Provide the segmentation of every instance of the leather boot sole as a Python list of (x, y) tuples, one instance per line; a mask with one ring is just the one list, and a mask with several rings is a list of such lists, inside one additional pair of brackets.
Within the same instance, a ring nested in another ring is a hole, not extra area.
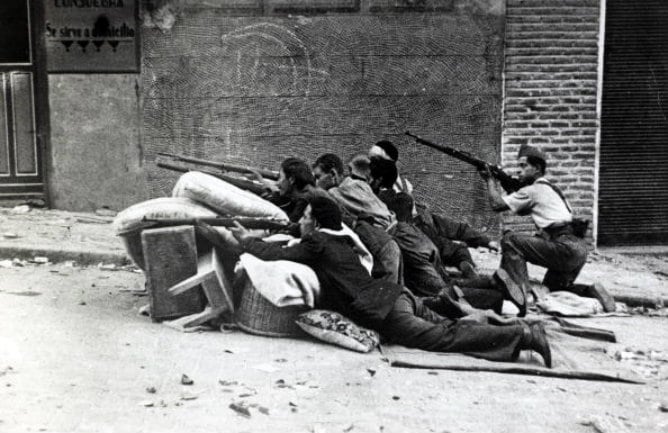
[(597, 299), (602, 305), (605, 312), (614, 312), (616, 309), (616, 305), (613, 296), (608, 293), (603, 286), (603, 285), (597, 282), (590, 286), (589, 290), (589, 296)]
[(499, 268), (494, 274), (494, 279), (502, 290), (507, 294), (509, 298), (520, 310), (519, 316), (522, 317), (526, 315), (526, 295), (521, 286), (516, 283), (504, 269)]

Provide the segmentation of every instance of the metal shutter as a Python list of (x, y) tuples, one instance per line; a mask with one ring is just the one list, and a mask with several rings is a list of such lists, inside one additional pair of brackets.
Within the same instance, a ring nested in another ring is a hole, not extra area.
[(600, 157), (598, 245), (647, 245), (668, 244), (668, 1), (662, 0), (631, 1), (627, 0), (607, 0), (606, 15)]

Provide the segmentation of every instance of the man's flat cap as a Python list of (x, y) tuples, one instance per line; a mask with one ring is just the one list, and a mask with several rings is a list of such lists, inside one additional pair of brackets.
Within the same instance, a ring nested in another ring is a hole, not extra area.
[(518, 154), (518, 158), (531, 156), (541, 160), (545, 162), (547, 159), (544, 153), (538, 149), (534, 147), (530, 146), (526, 144), (522, 144), (519, 150)]

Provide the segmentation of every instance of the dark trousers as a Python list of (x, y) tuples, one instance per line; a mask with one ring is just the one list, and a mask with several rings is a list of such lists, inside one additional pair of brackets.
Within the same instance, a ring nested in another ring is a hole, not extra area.
[(533, 236), (508, 232), (503, 237), (501, 242), (502, 254), (501, 266), (511, 277), (517, 283), (528, 293), (530, 288), (527, 267), (527, 262), (548, 268), (542, 283), (552, 291), (561, 290), (568, 290), (572, 285), (586, 261), (587, 255), (586, 245), (583, 240), (568, 232), (552, 236), (546, 239), (540, 236)]
[(447, 239), (441, 239), (440, 245), (438, 245), (442, 261), (444, 265), (451, 266), (458, 268), (462, 262), (467, 262), (473, 265), (474, 262), (467, 245)]
[(466, 353), (473, 356), (496, 361), (513, 361), (517, 359), (521, 346), (524, 331), (521, 325), (498, 326), (459, 320), (451, 320), (440, 315), (424, 305), (423, 300), (414, 296), (408, 291), (404, 291), (397, 300), (379, 330), (382, 336), (388, 341), (410, 347), (429, 351)]

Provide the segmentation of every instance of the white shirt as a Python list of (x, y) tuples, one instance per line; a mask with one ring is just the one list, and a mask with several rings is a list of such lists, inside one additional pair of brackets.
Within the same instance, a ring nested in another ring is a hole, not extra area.
[(405, 178), (401, 178), (401, 176), (397, 176), (397, 180), (393, 186), (394, 191), (398, 193), (399, 192), (404, 192), (412, 196), (413, 191), (413, 187), (411, 183), (406, 179)]
[(513, 212), (519, 215), (530, 215), (538, 229), (544, 229), (553, 224), (557, 225), (572, 222), (572, 215), (565, 203), (559, 195), (547, 182), (547, 180), (541, 177), (532, 184), (524, 187), (513, 193), (502, 197), (504, 201)]

